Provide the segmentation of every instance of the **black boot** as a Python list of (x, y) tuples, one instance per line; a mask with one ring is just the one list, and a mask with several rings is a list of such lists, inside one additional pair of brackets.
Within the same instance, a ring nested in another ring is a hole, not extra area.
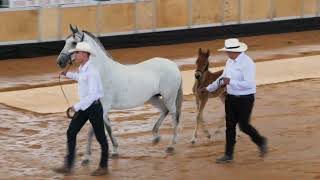
[(233, 161), (233, 156), (227, 155), (225, 155), (221, 157), (217, 159), (216, 160), (217, 165), (218, 164), (229, 163)]
[(72, 168), (65, 166), (61, 166), (63, 167), (52, 169), (57, 173), (63, 174), (66, 175), (70, 175), (72, 172)]
[(261, 145), (259, 147), (260, 153), (260, 157), (265, 157), (267, 155), (268, 151), (267, 142), (267, 138), (263, 137), (263, 141)]
[(91, 176), (101, 176), (105, 175), (109, 173), (108, 170), (108, 168), (106, 167), (99, 167), (98, 169), (91, 173)]

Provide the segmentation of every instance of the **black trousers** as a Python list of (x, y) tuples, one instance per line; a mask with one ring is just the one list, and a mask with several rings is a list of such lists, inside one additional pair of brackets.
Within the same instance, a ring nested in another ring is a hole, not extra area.
[(101, 147), (101, 152), (100, 167), (107, 167), (108, 165), (109, 150), (108, 146), (108, 142), (105, 134), (103, 116), (103, 109), (101, 104), (100, 101), (95, 101), (93, 104), (84, 111), (80, 110), (79, 111), (75, 113), (74, 117), (71, 121), (69, 125), (69, 127), (67, 131), (67, 135), (68, 153), (66, 157), (66, 165), (71, 168), (73, 166), (75, 157), (76, 139), (78, 133), (84, 125), (88, 119), (90, 119), (89, 120), (93, 127), (96, 138), (99, 143)]
[(226, 124), (226, 139), (225, 154), (231, 156), (233, 156), (236, 135), (236, 126), (238, 122), (240, 130), (249, 135), (251, 139), (256, 145), (261, 146), (264, 142), (264, 137), (262, 137), (256, 129), (250, 124), (250, 120), (251, 114), (253, 107), (255, 98), (253, 94), (250, 95), (240, 96), (227, 95), (226, 98), (225, 102)]

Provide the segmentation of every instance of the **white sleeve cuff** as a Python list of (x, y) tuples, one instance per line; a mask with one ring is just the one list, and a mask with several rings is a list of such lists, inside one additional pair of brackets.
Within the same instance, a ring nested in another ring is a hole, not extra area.
[(79, 105), (80, 107), (79, 103), (76, 104), (72, 107), (74, 108), (76, 112), (80, 110), (80, 109)]
[(218, 89), (218, 86), (216, 82), (213, 82), (213, 83), (207, 86), (206, 89), (210, 92), (212, 92)]

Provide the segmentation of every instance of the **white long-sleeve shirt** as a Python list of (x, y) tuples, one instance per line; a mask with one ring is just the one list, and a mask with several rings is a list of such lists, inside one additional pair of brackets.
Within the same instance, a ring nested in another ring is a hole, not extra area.
[(256, 92), (256, 79), (255, 81), (256, 70), (255, 65), (252, 59), (244, 53), (241, 53), (235, 60), (229, 59), (227, 60), (225, 68), (223, 74), (215, 81), (212, 84), (208, 85), (207, 90), (210, 92), (217, 90), (219, 88), (218, 81), (220, 78), (225, 77), (230, 78), (230, 82), (227, 86), (227, 93), (233, 95), (242, 95), (255, 94)]
[(86, 110), (94, 101), (99, 99), (103, 97), (103, 91), (101, 79), (99, 73), (91, 63), (90, 59), (84, 65), (79, 67), (79, 72), (68, 72), (65, 76), (69, 78), (78, 81), (78, 94), (80, 98), (80, 102), (77, 103), (73, 106), (76, 111), (82, 110)]

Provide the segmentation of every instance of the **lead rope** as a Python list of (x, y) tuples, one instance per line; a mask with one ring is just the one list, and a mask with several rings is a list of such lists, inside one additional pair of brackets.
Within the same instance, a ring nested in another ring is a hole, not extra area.
[[(68, 99), (62, 86), (61, 79), (61, 74), (59, 74), (59, 83), (61, 91), (65, 99), (68, 106), (68, 108), (66, 112), (68, 118), (72, 119), (73, 117), (74, 116), (70, 115), (71, 109), (71, 104)], [(71, 66), (73, 64), (68, 64), (68, 65), (65, 71), (67, 72)]]

